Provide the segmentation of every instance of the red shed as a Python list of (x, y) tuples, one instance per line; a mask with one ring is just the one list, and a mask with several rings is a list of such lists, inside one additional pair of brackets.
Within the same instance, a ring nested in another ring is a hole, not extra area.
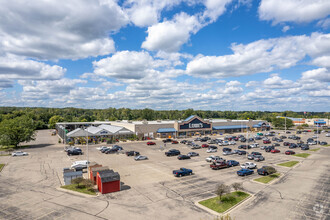
[(114, 172), (113, 170), (102, 170), (97, 172), (97, 182), (98, 190), (103, 194), (120, 191), (120, 176), (118, 172)]
[(109, 167), (105, 166), (105, 167), (100, 166), (98, 167), (92, 167), (90, 170), (89, 176), (90, 180), (92, 180), (94, 184), (96, 184), (97, 178), (97, 172), (103, 170), (109, 170)]

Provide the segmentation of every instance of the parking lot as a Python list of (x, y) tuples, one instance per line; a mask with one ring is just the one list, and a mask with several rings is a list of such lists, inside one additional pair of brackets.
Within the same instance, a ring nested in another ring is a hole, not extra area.
[[(212, 170), (204, 159), (211, 155), (218, 155), (227, 160), (235, 160), (241, 163), (248, 162), (246, 155), (222, 155), (222, 147), (215, 153), (206, 153), (206, 149), (191, 150), (186, 144), (165, 144), (160, 140), (155, 140), (156, 145), (147, 146), (145, 141), (119, 143), (125, 151), (134, 150), (150, 159), (142, 161), (135, 161), (133, 157), (129, 157), (124, 154), (103, 154), (95, 148), (101, 145), (89, 145), (88, 156), (90, 161), (94, 161), (110, 168), (120, 173), (124, 189), (120, 192), (93, 197), (64, 192), (58, 189), (63, 184), (62, 171), (64, 167), (70, 167), (73, 161), (86, 159), (87, 155), (86, 145), (81, 147), (85, 155), (73, 156), (66, 156), (63, 145), (57, 143), (57, 137), (50, 135), (51, 130), (38, 131), (37, 139), (26, 152), (30, 155), (23, 157), (0, 157), (0, 162), (8, 164), (0, 174), (0, 219), (62, 219), (66, 218), (79, 219), (121, 219), (125, 218), (144, 219), (214, 219), (213, 215), (196, 206), (195, 202), (215, 195), (214, 190), (217, 184), (221, 182), (229, 185), (235, 182), (242, 182), (245, 190), (255, 196), (233, 210), (230, 214), (237, 219), (262, 219), (266, 216), (273, 216), (268, 219), (329, 219), (329, 194), (330, 176), (328, 172), (330, 151), (330, 147), (325, 147), (312, 145), (310, 149), (321, 148), (318, 152), (308, 151), (303, 151), (299, 148), (293, 149), (296, 153), (308, 153), (313, 154), (306, 159), (284, 154), (289, 148), (282, 145), (277, 148), (282, 152), (278, 153), (267, 153), (258, 148), (246, 150), (250, 152), (255, 151), (263, 153), (265, 161), (255, 162), (259, 168), (264, 165), (273, 165), (282, 175), (280, 180), (271, 185), (264, 185), (251, 181), (259, 176), (256, 172), (252, 175), (244, 177), (237, 176), (236, 172), (240, 167), (234, 167), (217, 170)], [(164, 155), (165, 151), (174, 148), (180, 150), (182, 154), (194, 151), (201, 155), (188, 160), (178, 160), (176, 156), (168, 157)], [(172, 171), (181, 167), (193, 169), (194, 175), (178, 178), (173, 176)], [(282, 167), (275, 164), (293, 160), (302, 162), (293, 168)], [(298, 135), (305, 141), (315, 134), (310, 133)], [(321, 133), (318, 139), (329, 142), (330, 138)], [(238, 140), (237, 145), (227, 146), (234, 150), (241, 144)], [(212, 136), (212, 138), (219, 138), (224, 136)], [(262, 140), (257, 141), (262, 147)], [(256, 134), (249, 133), (250, 137)], [(297, 142), (289, 139), (289, 142)]]

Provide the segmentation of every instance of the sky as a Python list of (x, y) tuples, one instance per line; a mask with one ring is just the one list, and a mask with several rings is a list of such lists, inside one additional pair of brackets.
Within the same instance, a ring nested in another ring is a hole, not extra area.
[(112, 107), (121, 108), (167, 110), (192, 108), (196, 110), (271, 111), (330, 111), (330, 0), (69, 0), (11, 0), (0, 2), (0, 106), (39, 107), (70, 107), (100, 109)]

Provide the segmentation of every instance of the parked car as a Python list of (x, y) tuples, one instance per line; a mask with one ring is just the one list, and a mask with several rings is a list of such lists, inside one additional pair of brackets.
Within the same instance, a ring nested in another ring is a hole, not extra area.
[(27, 152), (19, 151), (15, 151), (17, 152), (13, 152), (12, 155), (13, 156), (26, 156), (29, 154)]
[(230, 148), (223, 148), (223, 152), (228, 151), (230, 151), (231, 153), (232, 149)]
[(287, 155), (291, 155), (295, 154), (295, 152), (291, 150), (288, 150), (284, 153)]
[(309, 146), (305, 146), (301, 147), (301, 150), (309, 150), (310, 149)]
[(276, 147), (281, 145), (278, 143), (273, 143), (272, 145)]
[(210, 156), (205, 159), (207, 163), (208, 162), (223, 161), (224, 161), (224, 159), (218, 156), (210, 155), (212, 156)]
[(276, 148), (273, 146), (269, 146), (265, 147), (265, 152), (272, 152), (270, 151)]
[(165, 152), (165, 155), (168, 156), (176, 156), (181, 154), (179, 150), (173, 149), (168, 150), (170, 151)]
[(234, 153), (230, 151), (225, 151), (224, 150), (223, 155), (232, 155)]
[(238, 139), (242, 142), (246, 142), (246, 138), (243, 137), (243, 138)]
[(291, 144), (288, 142), (283, 142), (283, 146), (289, 146)]
[(327, 145), (329, 143), (325, 142), (320, 142), (320, 145)]
[(154, 142), (149, 141), (148, 143), (147, 141), (147, 145), (156, 145), (156, 143)]
[(263, 166), (263, 167), (257, 170), (257, 173), (260, 175), (266, 175), (264, 176), (272, 174), (277, 172), (276, 169), (270, 166)]
[(107, 150), (103, 153), (108, 154), (117, 153), (118, 151), (119, 150), (115, 148), (111, 148)]
[(226, 162), (224, 161), (221, 161), (217, 162), (212, 162), (214, 163), (210, 164), (210, 168), (214, 170), (216, 170), (224, 168), (228, 168), (228, 166)]
[(248, 145), (252, 148), (258, 148), (259, 146), (259, 144), (257, 143), (253, 143), (255, 144)]
[(243, 164), (241, 164), (241, 168), (246, 169), (252, 169), (257, 167), (257, 165), (255, 163), (251, 162), (246, 162)]
[(103, 146), (95, 148), (100, 151), (109, 147)]
[(272, 142), (269, 140), (263, 140), (263, 144), (270, 144)]
[(185, 144), (189, 141), (186, 140), (182, 140), (181, 142), (180, 140), (180, 143)]
[(190, 157), (199, 156), (199, 154), (195, 152), (189, 152), (187, 155)]
[(128, 156), (136, 156), (140, 155), (140, 153), (136, 151), (127, 151), (126, 154)]
[(238, 155), (246, 155), (248, 153), (246, 151), (240, 150), (238, 151)]
[(254, 155), (250, 154), (247, 156), (247, 159), (252, 160), (254, 159)]
[(212, 148), (208, 148), (206, 152), (208, 153), (212, 153), (217, 152), (217, 149)]
[(280, 150), (276, 149), (272, 149), (271, 152), (272, 153), (280, 153)]
[(257, 162), (263, 161), (266, 159), (261, 155), (254, 155), (254, 161), (259, 161)]
[(71, 149), (73, 150), (69, 150), (67, 151), (67, 155), (71, 156), (72, 155), (82, 155), (83, 153), (81, 149)]
[(141, 160), (148, 160), (148, 157), (146, 156), (139, 155), (134, 158), (136, 161)]
[(176, 158), (179, 160), (191, 159), (190, 156), (186, 155), (180, 155)]
[(208, 148), (210, 146), (207, 144), (202, 144), (202, 146), (200, 147), (204, 148)]
[(71, 168), (77, 170), (75, 171), (80, 171), (86, 168), (87, 168), (87, 164), (88, 164), (90, 163), (86, 160), (81, 160), (83, 161), (74, 161), (72, 165), (71, 164)]
[(172, 142), (172, 139), (168, 139), (170, 138), (163, 140), (163, 144), (164, 143)]
[(181, 168), (178, 170), (173, 170), (172, 173), (177, 177), (179, 177), (187, 175), (192, 175), (193, 173), (193, 171), (191, 169)]
[(211, 145), (207, 148), (218, 149), (218, 147), (213, 145)]
[(245, 176), (250, 175), (254, 173), (254, 171), (249, 169), (242, 169), (238, 171), (237, 170), (237, 175), (241, 176)]
[(293, 143), (292, 142), (289, 146), (290, 149), (297, 148), (299, 146), (297, 144)]
[(175, 140), (172, 140), (172, 144), (178, 144), (179, 142)]
[(199, 145), (195, 144), (191, 146), (191, 149), (200, 149), (202, 147)]
[(239, 162), (234, 160), (229, 160), (226, 162), (229, 167), (234, 166), (238, 166), (239, 164)]
[(115, 149), (119, 151), (123, 150), (123, 148), (122, 147), (118, 145), (113, 145), (115, 146), (111, 147), (111, 149)]

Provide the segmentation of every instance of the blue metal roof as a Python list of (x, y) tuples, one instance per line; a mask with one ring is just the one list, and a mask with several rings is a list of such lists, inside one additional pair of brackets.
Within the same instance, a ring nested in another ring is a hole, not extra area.
[(313, 122), (315, 123), (313, 124), (325, 124), (327, 123), (323, 120), (318, 120)]
[(157, 131), (157, 133), (173, 133), (177, 131), (175, 128), (159, 128)]
[(224, 126), (213, 126), (213, 130), (221, 130), (236, 129), (244, 129), (249, 128), (245, 125), (228, 125)]
[(188, 121), (192, 119), (194, 116), (195, 118), (195, 115), (191, 115), (193, 116), (190, 116), (183, 121)]

